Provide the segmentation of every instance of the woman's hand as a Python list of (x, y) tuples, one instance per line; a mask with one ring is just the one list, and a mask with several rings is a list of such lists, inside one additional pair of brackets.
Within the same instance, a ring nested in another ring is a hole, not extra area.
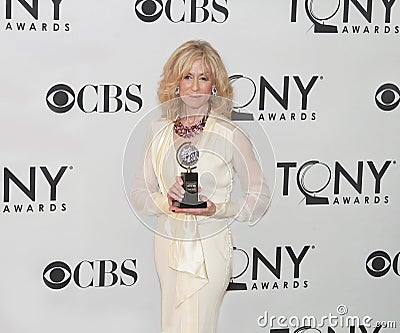
[[(183, 187), (183, 181), (181, 177), (177, 175), (175, 183), (171, 187), (168, 192), (167, 197), (168, 195), (169, 210), (176, 213), (186, 213), (194, 215), (210, 216), (214, 215), (216, 211), (216, 207), (214, 203), (206, 198), (205, 196), (201, 195), (199, 196), (199, 200), (207, 202), (207, 208), (180, 208), (173, 205), (173, 200), (177, 200), (177, 201), (181, 202), (184, 196), (185, 191)], [(201, 187), (199, 187), (199, 192), (201, 191)]]
[(174, 184), (172, 185), (167, 194), (168, 198), (169, 205), (172, 206), (172, 201), (175, 200), (181, 202), (184, 196), (185, 191), (183, 187), (183, 181), (181, 177), (180, 176), (176, 176), (176, 180)]
[(214, 215), (216, 211), (216, 207), (214, 203), (206, 198), (205, 196), (200, 195), (200, 200), (202, 201), (206, 201), (207, 203), (207, 207), (205, 208), (180, 208), (172, 205), (172, 200), (170, 203), (170, 208), (169, 206), (170, 211), (177, 213), (187, 213), (193, 215), (210, 216)]

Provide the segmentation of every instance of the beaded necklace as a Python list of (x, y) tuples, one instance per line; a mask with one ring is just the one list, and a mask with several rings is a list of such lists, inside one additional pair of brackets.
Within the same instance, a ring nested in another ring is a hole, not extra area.
[(188, 138), (190, 138), (202, 133), (206, 123), (208, 117), (208, 113), (198, 122), (190, 126), (186, 126), (182, 124), (181, 119), (179, 116), (174, 122), (174, 132), (181, 137)]

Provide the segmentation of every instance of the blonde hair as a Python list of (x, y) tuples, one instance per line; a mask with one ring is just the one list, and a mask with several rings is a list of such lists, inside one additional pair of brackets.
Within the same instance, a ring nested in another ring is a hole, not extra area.
[(201, 60), (204, 67), (210, 70), (211, 79), (217, 90), (219, 96), (211, 96), (210, 101), (212, 107), (211, 112), (217, 115), (222, 115), (230, 119), (232, 104), (233, 90), (228, 77), (226, 69), (219, 54), (208, 42), (199, 40), (192, 40), (184, 43), (175, 50), (165, 64), (159, 85), (158, 94), (159, 101), (163, 104), (163, 110), (167, 119), (171, 120), (175, 120), (183, 105), (182, 100), (175, 95), (176, 89), (182, 79), (189, 73), (193, 63), (197, 60)]

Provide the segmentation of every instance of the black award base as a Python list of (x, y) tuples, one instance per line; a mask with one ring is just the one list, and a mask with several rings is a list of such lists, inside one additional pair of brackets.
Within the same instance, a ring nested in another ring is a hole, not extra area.
[(173, 200), (173, 205), (180, 208), (207, 208), (207, 202), (203, 201), (199, 201), (198, 196), (198, 173), (194, 172), (189, 172), (185, 173), (180, 173), (183, 181), (183, 188), (185, 189), (185, 193), (182, 202), (177, 201)]
[(200, 201), (196, 204), (187, 204), (182, 202), (176, 201), (174, 199), (173, 203), (173, 207), (174, 206), (181, 208), (206, 208), (207, 206), (207, 202)]

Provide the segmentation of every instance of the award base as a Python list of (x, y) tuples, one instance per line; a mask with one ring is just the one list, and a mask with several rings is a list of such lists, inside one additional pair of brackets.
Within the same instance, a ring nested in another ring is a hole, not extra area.
[(183, 188), (185, 189), (185, 193), (182, 202), (177, 201), (173, 200), (173, 205), (180, 208), (207, 208), (207, 202), (198, 200), (198, 174), (194, 172), (190, 172), (186, 173), (180, 173), (183, 181)]
[(188, 204), (183, 202), (175, 201), (174, 199), (173, 203), (173, 207), (174, 206), (181, 208), (206, 208), (207, 206), (207, 202), (204, 202), (200, 201), (196, 204)]

